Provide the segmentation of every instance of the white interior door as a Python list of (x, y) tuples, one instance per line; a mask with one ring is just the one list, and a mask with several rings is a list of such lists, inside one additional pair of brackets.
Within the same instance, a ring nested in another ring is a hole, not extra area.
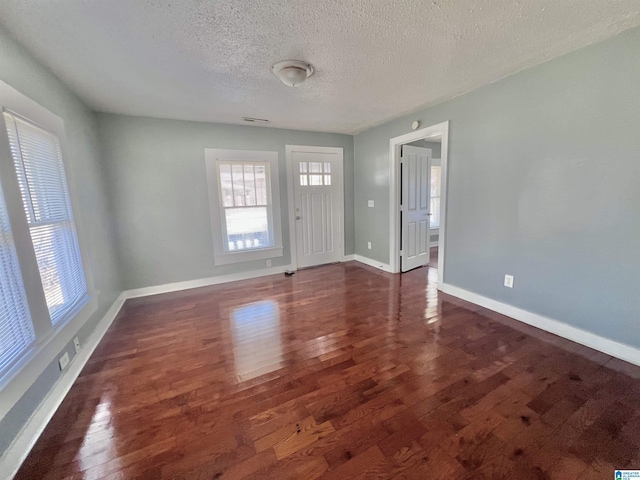
[(428, 264), (430, 259), (429, 247), (430, 227), (430, 171), (431, 149), (402, 145), (401, 168), (401, 271), (404, 272)]
[(303, 268), (330, 263), (339, 262), (343, 255), (343, 148), (317, 147), (287, 146), (287, 154), (292, 174), (293, 190), (293, 199), (297, 268)]

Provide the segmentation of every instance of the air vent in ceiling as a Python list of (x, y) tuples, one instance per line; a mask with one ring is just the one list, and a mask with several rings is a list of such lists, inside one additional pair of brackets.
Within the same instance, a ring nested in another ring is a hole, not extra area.
[(269, 123), (269, 120), (265, 119), (256, 118), (248, 117), (243, 117), (243, 121), (253, 123)]

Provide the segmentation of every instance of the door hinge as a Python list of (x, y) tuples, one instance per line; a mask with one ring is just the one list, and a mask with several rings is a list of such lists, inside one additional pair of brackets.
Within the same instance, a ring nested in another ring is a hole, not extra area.
[(403, 250), (400, 250), (400, 256), (403, 256)]

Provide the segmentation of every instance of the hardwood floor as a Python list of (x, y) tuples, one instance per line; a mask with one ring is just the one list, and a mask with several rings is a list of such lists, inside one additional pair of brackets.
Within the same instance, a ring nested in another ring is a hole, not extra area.
[(437, 246), (435, 247), (430, 247), (430, 260), (428, 264), (429, 268), (438, 268), (438, 252), (439, 248)]
[(247, 478), (296, 479), (396, 478), (437, 479), (609, 479), (616, 468), (640, 468), (640, 369), (610, 357), (437, 292), (435, 269), (417, 269), (401, 276), (383, 273), (354, 262), (297, 272), (293, 277), (275, 276), (128, 301), (19, 472), (18, 479), (236, 479)]

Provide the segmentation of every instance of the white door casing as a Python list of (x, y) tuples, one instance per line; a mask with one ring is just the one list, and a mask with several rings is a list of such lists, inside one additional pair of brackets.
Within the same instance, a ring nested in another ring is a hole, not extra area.
[(402, 232), (401, 268), (403, 272), (428, 264), (430, 259), (429, 247), (430, 225), (430, 183), (431, 149), (421, 148), (408, 145), (403, 145), (402, 150), (401, 178), (402, 182), (401, 200)]
[(342, 261), (343, 254), (343, 148), (325, 147), (299, 146), (286, 145), (289, 192), (290, 226), (292, 253), (292, 265), (296, 268), (302, 268)]
[(438, 288), (445, 283), (445, 278), (447, 223), (448, 160), (449, 120), (444, 122), (410, 132), (390, 139), (389, 144), (389, 267), (390, 273), (400, 273), (400, 232), (401, 228), (400, 219), (400, 146), (419, 140), (437, 137), (441, 140), (441, 152), (440, 223), (438, 231), (438, 266), (437, 270)]

